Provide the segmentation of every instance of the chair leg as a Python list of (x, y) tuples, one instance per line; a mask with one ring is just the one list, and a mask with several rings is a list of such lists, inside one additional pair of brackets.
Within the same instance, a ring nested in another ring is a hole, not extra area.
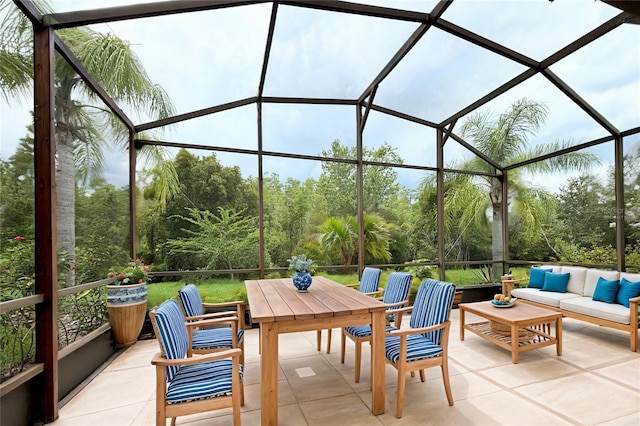
[(244, 395), (243, 389), (243, 384), (241, 381), (240, 385), (241, 389), (239, 397), (232, 393), (232, 404), (233, 426), (241, 426), (241, 411), (240, 406), (243, 405)]
[(445, 357), (441, 366), (442, 373), (445, 390), (449, 406), (453, 406), (454, 404), (450, 387), (447, 358)]
[(332, 329), (328, 329), (327, 345), (327, 349), (326, 353), (329, 354), (330, 354), (331, 345), (332, 333)]
[(171, 420), (171, 426), (175, 426), (177, 418), (178, 417), (173, 417)]
[(401, 418), (403, 413), (404, 393), (405, 389), (406, 373), (403, 369), (399, 368), (398, 371), (397, 397), (396, 417)]
[(356, 339), (355, 344), (355, 383), (359, 383), (360, 379), (361, 367), (361, 358), (362, 346), (362, 342)]
[(422, 369), (420, 371), (419, 369), (420, 378), (422, 382), (425, 382), (425, 371), (426, 370)]
[(346, 345), (346, 337), (344, 329), (342, 329), (341, 332), (341, 362), (343, 365), (345, 361)]

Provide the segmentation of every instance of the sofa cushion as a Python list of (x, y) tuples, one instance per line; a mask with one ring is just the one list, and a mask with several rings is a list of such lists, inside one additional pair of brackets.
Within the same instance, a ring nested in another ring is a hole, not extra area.
[(588, 269), (586, 273), (585, 282), (585, 287), (583, 295), (587, 297), (592, 298), (596, 286), (599, 278), (601, 277), (607, 280), (618, 280), (620, 274), (616, 271), (606, 270), (592, 269)]
[(640, 273), (633, 273), (625, 272), (621, 272), (619, 277), (620, 279), (624, 278), (628, 281), (634, 282), (639, 281), (640, 281)]
[(530, 277), (528, 287), (531, 288), (537, 288), (539, 289), (543, 287), (545, 275), (546, 271), (553, 271), (553, 268), (547, 267), (530, 267)]
[(563, 310), (612, 321), (623, 324), (630, 324), (630, 309), (618, 304), (610, 304), (598, 301), (594, 301), (591, 297), (579, 297), (562, 300), (561, 299), (559, 307)]
[(586, 267), (566, 266), (562, 266), (561, 270), (557, 271), (554, 270), (554, 272), (570, 273), (569, 281), (568, 282), (566, 291), (572, 293), (583, 295), (584, 291), (585, 281), (587, 269)]
[(570, 273), (560, 273), (546, 272), (543, 286), (541, 290), (544, 291), (566, 293), (567, 291), (567, 286), (570, 275)]
[(555, 307), (559, 307), (560, 301), (574, 298), (578, 298), (582, 297), (573, 293), (561, 293), (557, 292), (541, 291), (541, 289), (529, 288), (521, 288), (519, 289), (513, 289), (511, 293), (513, 297), (519, 298)]
[(623, 277), (620, 281), (618, 290), (615, 298), (615, 302), (622, 305), (626, 307), (630, 307), (629, 299), (640, 296), (640, 281), (632, 282)]
[(600, 277), (595, 288), (592, 299), (595, 301), (600, 301), (611, 304), (616, 302), (616, 296), (618, 292), (618, 288), (620, 287), (620, 280), (605, 280), (604, 278)]

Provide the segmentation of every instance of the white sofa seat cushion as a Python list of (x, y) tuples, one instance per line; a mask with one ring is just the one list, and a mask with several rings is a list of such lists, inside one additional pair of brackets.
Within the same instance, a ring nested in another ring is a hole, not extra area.
[(534, 302), (544, 304), (558, 308), (561, 301), (569, 299), (580, 298), (580, 295), (572, 293), (565, 293), (542, 291), (536, 288), (521, 288), (512, 290), (511, 294), (515, 297)]
[(617, 271), (606, 270), (592, 269), (588, 269), (586, 273), (585, 286), (583, 296), (587, 297), (592, 298), (599, 278), (601, 277), (609, 281), (618, 280), (620, 273)]
[(564, 310), (590, 316), (612, 321), (623, 324), (630, 324), (630, 309), (622, 305), (605, 303), (606, 302), (595, 301), (590, 297), (585, 296), (585, 297), (574, 298), (561, 301), (560, 304), (560, 308)]

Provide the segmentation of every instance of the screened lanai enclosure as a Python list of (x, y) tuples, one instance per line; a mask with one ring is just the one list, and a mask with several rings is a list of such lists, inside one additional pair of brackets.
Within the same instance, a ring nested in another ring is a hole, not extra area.
[(639, 272), (640, 258), (640, 7), (633, 1), (554, 0), (502, 1), (366, 0), (350, 2), (327, 0), (253, 1), (249, 0), (111, 1), (33, 0), (1, 0), (2, 164), (1, 210), (2, 424), (30, 424), (56, 420), (59, 404), (112, 355), (104, 298), (108, 269), (137, 258), (150, 265), (155, 282), (221, 277), (237, 280), (286, 274), (290, 256), (303, 253), (314, 259), (317, 273), (359, 273), (367, 265), (456, 281), (457, 271), (474, 271), (474, 283), (496, 282), (506, 270), (547, 262)]

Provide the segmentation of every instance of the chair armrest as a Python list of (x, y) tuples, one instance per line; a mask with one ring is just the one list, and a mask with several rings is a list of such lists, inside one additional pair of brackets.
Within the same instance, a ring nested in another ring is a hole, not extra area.
[(232, 301), (230, 302), (210, 303), (202, 303), (203, 307), (206, 308), (223, 307), (227, 307), (236, 306), (236, 307), (245, 305), (245, 301)]
[[(402, 307), (406, 306), (409, 302), (408, 300), (406, 300), (402, 301), (393, 303), (385, 303), (385, 307), (388, 309), (389, 308), (398, 307)], [(398, 312), (401, 310), (399, 309), (393, 309), (392, 312)]]
[(211, 313), (202, 315), (192, 316), (185, 317), (185, 321), (189, 322), (194, 321), (206, 319), (232, 316), (236, 317), (238, 312), (234, 311), (225, 311), (223, 312)]
[(240, 327), (245, 330), (245, 317), (246, 305), (244, 301), (240, 300), (239, 301), (235, 301), (215, 303), (203, 303), (203, 309), (218, 307), (234, 307), (234, 305), (236, 309), (234, 314), (238, 316), (240, 320)]
[(345, 286), (352, 288), (354, 288), (359, 287), (360, 283), (354, 283), (352, 284), (345, 284)]
[(373, 292), (363, 293), (364, 294), (371, 296), (375, 298), (377, 298), (378, 297), (384, 293), (384, 289), (379, 287), (377, 291)]
[(191, 357), (178, 359), (167, 359), (159, 353), (155, 355), (151, 362), (153, 365), (162, 366), (177, 366), (190, 365), (213, 361), (233, 357), (239, 357), (241, 353), (241, 349), (237, 348), (229, 349)]
[(433, 326), (420, 328), (414, 328), (398, 330), (393, 330), (386, 333), (388, 334), (398, 336), (403, 336), (415, 334), (423, 334), (432, 331), (448, 328), (450, 325), (450, 320), (449, 320)]
[(636, 296), (636, 297), (629, 299), (630, 304), (639, 304), (640, 302), (640, 296)]
[(209, 325), (229, 323), (230, 324), (235, 323), (237, 324), (239, 320), (237, 317), (223, 317), (225, 318), (220, 318), (206, 319), (195, 321), (185, 323), (188, 328), (194, 328)]
[(410, 312), (413, 310), (413, 306), (407, 306), (407, 307), (396, 309), (394, 309), (390, 312), (393, 313), (400, 313), (404, 314), (405, 313)]

